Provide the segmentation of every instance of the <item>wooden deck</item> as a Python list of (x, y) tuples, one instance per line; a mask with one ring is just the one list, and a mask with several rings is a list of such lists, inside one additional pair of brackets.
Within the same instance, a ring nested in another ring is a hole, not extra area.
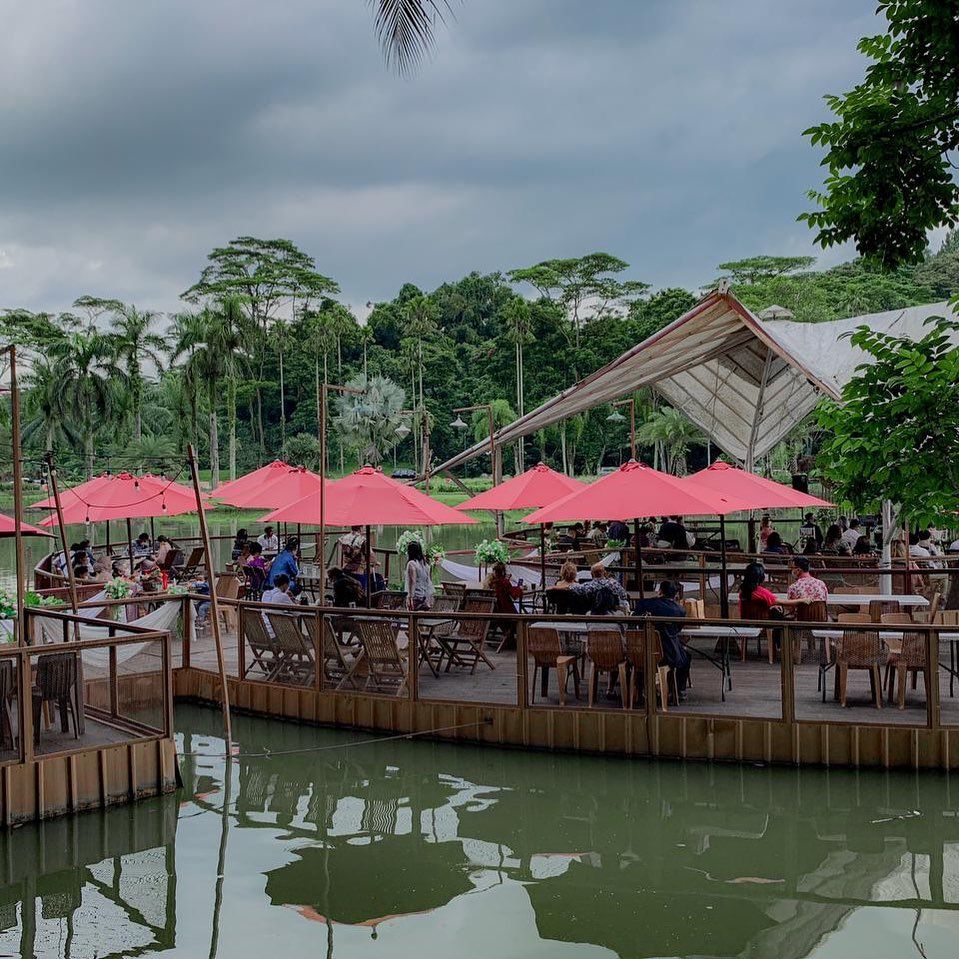
[[(770, 665), (767, 658), (758, 659), (752, 646), (747, 661), (731, 658), (732, 688), (722, 697), (720, 670), (700, 656), (694, 656), (691, 672), (692, 684), (683, 703), (669, 706), (669, 714), (774, 720), (782, 719), (781, 665)], [(794, 667), (795, 681), (796, 720), (807, 722), (924, 726), (926, 722), (926, 695), (920, 679), (917, 689), (908, 688), (904, 711), (884, 701), (883, 709), (876, 709), (872, 703), (867, 673), (859, 671), (850, 672), (846, 709), (833, 696), (833, 671), (827, 674), (826, 702), (817, 688), (819, 669), (807, 651), (802, 662)], [(474, 673), (455, 668), (435, 678), (425, 665), (419, 668), (418, 697), (421, 701), (454, 702), (511, 706), (520, 705), (515, 651), (489, 652), (495, 670), (480, 663)], [(959, 725), (959, 680), (956, 684), (954, 698), (949, 695), (949, 672), (941, 668), (939, 676), (942, 724)], [(218, 668), (213, 640), (208, 634), (195, 639), (191, 652), (191, 666), (213, 672)], [(228, 676), (238, 679), (237, 633), (228, 630), (223, 637)], [(610, 697), (601, 691), (594, 708), (622, 710), (618, 686)], [(543, 701), (537, 688), (535, 706), (559, 706), (555, 676), (551, 675), (547, 699)], [(570, 689), (565, 708), (587, 708), (584, 682), (578, 702)], [(940, 661), (949, 664), (949, 648), (944, 642), (940, 651)], [(713, 652), (706, 644), (697, 644), (706, 652)], [(605, 691), (605, 678), (600, 687)]]

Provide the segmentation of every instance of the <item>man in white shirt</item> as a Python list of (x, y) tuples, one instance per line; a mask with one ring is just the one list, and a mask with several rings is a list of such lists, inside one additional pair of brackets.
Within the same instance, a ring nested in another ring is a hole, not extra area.
[[(275, 578), (273, 587), (263, 592), (261, 599), (261, 603), (273, 605), (295, 605), (294, 598), (289, 594), (290, 579), (286, 574), (282, 573)], [(275, 634), (267, 616), (267, 612), (276, 612), (264, 610), (261, 616), (268, 634), (273, 638)]]
[(261, 547), (264, 554), (276, 555), (279, 550), (279, 543), (278, 536), (272, 526), (266, 526), (263, 533), (258, 537), (257, 541)]
[(858, 518), (852, 518), (849, 523), (849, 527), (843, 532), (842, 537), (843, 542), (847, 544), (851, 553), (854, 549), (861, 535), (860, 524)]

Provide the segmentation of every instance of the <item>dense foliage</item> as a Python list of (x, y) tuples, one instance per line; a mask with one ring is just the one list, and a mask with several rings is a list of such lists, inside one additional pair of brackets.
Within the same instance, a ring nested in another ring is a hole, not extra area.
[[(347, 470), (366, 458), (422, 467), (422, 433), (428, 417), (433, 464), (488, 434), (485, 411), (466, 416), (468, 429), (453, 429), (454, 408), (492, 402), (497, 427), (539, 404), (686, 312), (699, 293), (675, 288), (653, 292), (619, 259), (603, 252), (516, 268), (507, 274), (471, 274), (427, 292), (406, 283), (392, 300), (375, 304), (363, 324), (336, 299), (337, 283), (317, 270), (312, 258), (288, 241), (243, 237), (215, 250), (184, 297), (188, 308), (173, 317), (158, 316), (110, 299), (81, 296), (71, 312), (56, 315), (8, 309), (0, 318), (0, 337), (19, 343), (29, 358), (24, 376), (25, 449), (32, 464), (51, 448), (61, 465), (79, 474), (97, 465), (155, 468), (182, 455), (188, 441), (197, 445), (204, 461), (220, 479), (247, 470), (281, 453), (314, 468), (318, 462), (317, 399), (320, 383), (376, 383), (376, 395), (366, 401), (330, 399), (330, 468)], [(918, 265), (883, 274), (859, 261), (816, 272), (810, 259), (762, 256), (720, 265), (744, 303), (758, 311), (774, 303), (792, 310), (798, 320), (818, 321), (940, 300), (959, 290), (959, 253), (954, 238)], [(606, 420), (612, 409), (603, 407), (527, 438), (523, 455), (527, 467), (541, 458), (568, 471), (592, 472), (628, 457), (628, 422)], [(679, 470), (702, 465), (707, 454), (701, 438), (679, 415), (644, 395), (637, 396), (640, 452), (651, 461)], [(506, 452), (506, 471), (518, 466), (515, 446)], [(471, 463), (473, 472), (489, 471), (488, 457)]]

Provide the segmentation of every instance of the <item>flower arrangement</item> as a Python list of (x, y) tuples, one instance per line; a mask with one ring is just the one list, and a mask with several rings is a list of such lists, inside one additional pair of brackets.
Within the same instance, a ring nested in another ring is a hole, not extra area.
[(508, 546), (499, 540), (496, 539), (492, 540), (484, 540), (479, 543), (475, 550), (475, 558), (480, 565), (488, 566), (498, 562), (508, 563), (510, 557)]
[(419, 543), (429, 564), (434, 566), (438, 565), (446, 555), (446, 551), (437, 544), (427, 544), (421, 531), (405, 530), (396, 540), (396, 553), (405, 557), (408, 544), (414, 541)]
[(107, 582), (104, 587), (104, 592), (107, 597), (111, 599), (121, 599), (126, 598), (132, 594), (132, 584), (127, 580), (122, 577), (115, 577)]
[(0, 586), (0, 620), (11, 619), (16, 618), (16, 600), (4, 587)]

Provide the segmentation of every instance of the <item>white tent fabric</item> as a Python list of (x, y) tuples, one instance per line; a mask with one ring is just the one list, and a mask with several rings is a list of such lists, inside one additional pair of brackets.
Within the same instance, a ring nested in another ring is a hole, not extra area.
[[(749, 467), (788, 434), (814, 407), (822, 395), (838, 397), (843, 386), (867, 357), (842, 336), (862, 325), (913, 338), (922, 337), (927, 318), (953, 315), (946, 302), (815, 324), (759, 319), (729, 293), (719, 289), (708, 294), (686, 314), (596, 372), (497, 432), (497, 443), (504, 444), (596, 406), (618, 399), (644, 386), (652, 386), (712, 438), (720, 448)], [(442, 464), (435, 471), (449, 470), (487, 451), (489, 443), (483, 440)]]

